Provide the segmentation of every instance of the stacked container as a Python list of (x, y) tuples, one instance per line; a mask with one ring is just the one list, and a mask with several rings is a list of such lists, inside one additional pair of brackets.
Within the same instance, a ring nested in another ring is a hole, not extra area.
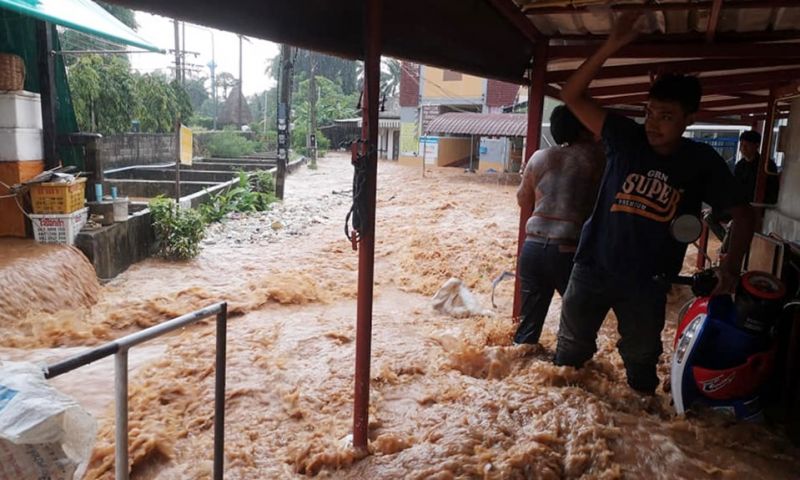
[[(40, 95), (22, 90), (0, 93), (0, 183), (0, 197), (7, 196), (10, 192), (1, 184), (13, 185), (30, 179), (42, 172), (44, 168), (43, 135)], [(17, 203), (22, 204), (22, 198), (0, 198), (0, 235), (1, 236), (26, 237), (26, 228), (25, 217)]]

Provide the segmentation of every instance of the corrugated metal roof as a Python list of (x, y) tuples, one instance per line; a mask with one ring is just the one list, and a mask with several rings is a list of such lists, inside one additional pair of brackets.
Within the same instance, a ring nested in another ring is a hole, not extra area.
[(427, 133), (462, 135), (496, 136), (507, 137), (524, 137), (527, 133), (527, 114), (489, 114), (467, 113), (445, 113), (432, 120), (427, 129)]
[(615, 19), (621, 12), (633, 10), (645, 13), (637, 26), (642, 32), (634, 43), (622, 49), (609, 59), (589, 86), (588, 94), (605, 106), (634, 106), (641, 114), (653, 77), (665, 72), (678, 72), (699, 76), (704, 94), (698, 118), (749, 122), (765, 118), (770, 88), (800, 81), (800, 0), (669, 0), (657, 2), (638, 0), (513, 0), (535, 28), (550, 39), (546, 79), (548, 95), (557, 96), (561, 86), (586, 58), (594, 52), (612, 29)]

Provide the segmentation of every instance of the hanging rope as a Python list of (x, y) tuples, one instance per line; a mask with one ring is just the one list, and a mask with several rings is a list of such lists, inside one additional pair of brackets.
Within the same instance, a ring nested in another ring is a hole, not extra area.
[[(367, 229), (366, 221), (367, 205), (366, 189), (367, 171), (367, 163), (369, 155), (369, 151), (365, 152), (363, 147), (367, 142), (361, 139), (351, 144), (352, 158), (352, 163), (354, 168), (353, 185), (353, 203), (346, 217), (344, 230), (346, 236), (351, 242), (354, 251), (357, 250), (357, 245), (361, 238), (361, 233)], [(350, 227), (352, 223), (352, 232)]]

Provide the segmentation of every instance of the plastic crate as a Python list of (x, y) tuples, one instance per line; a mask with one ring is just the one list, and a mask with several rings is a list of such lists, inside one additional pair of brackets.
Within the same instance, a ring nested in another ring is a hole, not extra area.
[(34, 235), (35, 240), (40, 243), (57, 243), (73, 245), (77, 235), (86, 223), (88, 218), (88, 208), (84, 208), (75, 212), (68, 214), (34, 214), (30, 215), (33, 227)]
[(84, 208), (85, 198), (85, 178), (80, 178), (70, 183), (61, 183), (53, 182), (40, 184), (31, 186), (31, 197), (34, 214), (68, 214)]

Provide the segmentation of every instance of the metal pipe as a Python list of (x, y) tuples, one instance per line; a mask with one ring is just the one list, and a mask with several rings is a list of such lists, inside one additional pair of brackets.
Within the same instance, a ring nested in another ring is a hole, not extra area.
[(215, 404), (214, 427), (214, 480), (222, 480), (224, 471), (224, 428), (225, 406), (226, 364), (227, 311), (227, 304), (222, 304), (219, 312), (216, 318), (216, 360), (215, 383)]
[(365, 1), (364, 29), (365, 35), (364, 91), (362, 135), (366, 136), (366, 178), (364, 187), (366, 192), (366, 208), (365, 217), (360, 234), (356, 349), (353, 442), (353, 446), (359, 455), (367, 455), (369, 394), (374, 268), (374, 245), (377, 169), (378, 111), (381, 44), (382, 0)]
[(128, 440), (128, 351), (122, 348), (115, 356), (115, 476), (116, 480), (127, 480), (129, 475)]
[[(533, 60), (529, 90), (528, 109), (527, 136), (525, 154), (526, 161), (530, 159), (534, 152), (540, 147), (544, 100), (546, 81), (546, 72), (548, 60), (548, 43), (541, 43), (536, 45)], [(533, 205), (521, 206), (519, 223), (517, 257), (519, 259), (526, 236), (526, 223), (532, 213)], [(521, 284), (520, 277), (518, 274), (515, 278), (514, 297), (512, 314), (514, 321), (519, 317), (521, 309)]]
[(217, 329), (215, 376), (214, 467), (214, 480), (223, 479), (224, 459), (224, 418), (225, 398), (227, 302), (220, 302), (204, 308), (159, 324), (81, 353), (66, 360), (44, 368), (44, 377), (50, 379), (111, 355), (115, 355), (115, 479), (126, 480), (128, 475), (128, 350), (135, 346), (208, 317), (216, 315)]
[(696, 259), (695, 266), (698, 270), (703, 270), (705, 269), (707, 254), (708, 244), (710, 231), (707, 223), (703, 220), (701, 235), (697, 243), (698, 254)]

